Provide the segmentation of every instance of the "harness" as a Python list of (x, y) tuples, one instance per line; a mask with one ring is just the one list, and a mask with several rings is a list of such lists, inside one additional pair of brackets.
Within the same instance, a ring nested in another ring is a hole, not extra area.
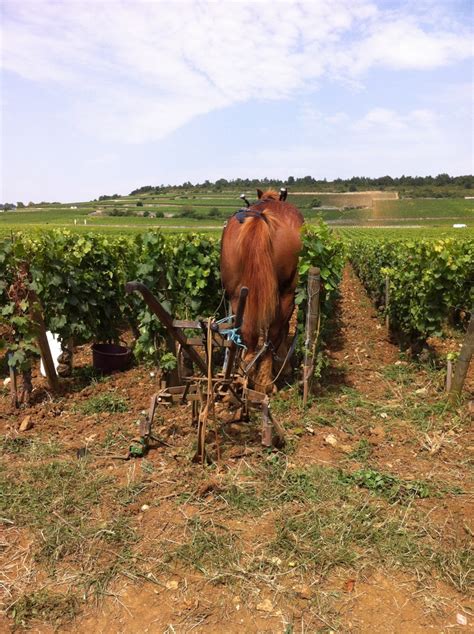
[[(241, 208), (232, 215), (237, 219), (240, 224), (244, 223), (246, 219), (250, 217), (263, 219), (268, 224), (268, 220), (263, 213), (263, 210), (256, 209), (252, 209), (248, 208)], [(268, 199), (262, 199), (255, 203), (251, 206), (259, 206), (268, 202)]]
[(237, 219), (240, 224), (243, 224), (246, 219), (250, 217), (260, 218), (267, 222), (268, 222), (262, 212), (257, 210), (250, 210), (246, 208), (242, 208), (234, 213), (234, 217)]

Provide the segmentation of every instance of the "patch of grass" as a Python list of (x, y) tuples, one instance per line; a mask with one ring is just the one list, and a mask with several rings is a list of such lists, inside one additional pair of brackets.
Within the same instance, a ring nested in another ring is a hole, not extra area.
[(56, 627), (63, 625), (73, 620), (77, 615), (79, 611), (80, 602), (74, 594), (70, 593), (65, 594), (53, 593), (46, 589), (43, 589), (38, 591), (25, 593), (10, 607), (8, 612), (17, 627), (27, 628), (31, 622), (37, 621), (50, 624)]
[(29, 438), (21, 436), (13, 437), (5, 437), (0, 438), (0, 452), (5, 453), (28, 456), (33, 458), (36, 457), (40, 458), (53, 457), (57, 456), (61, 451), (61, 445), (54, 440), (50, 440), (46, 442), (40, 440), (36, 438)]
[[(224, 500), (232, 509), (240, 512), (257, 514), (262, 511), (293, 502), (309, 503), (323, 499), (331, 494), (332, 487), (337, 481), (337, 474), (335, 470), (329, 471), (317, 466), (305, 469), (301, 468), (287, 468), (287, 460), (285, 454), (279, 454), (270, 453), (264, 463), (255, 470), (244, 474), (252, 479), (252, 483), (241, 480), (237, 483), (233, 481), (216, 494), (216, 498)], [(180, 494), (178, 500), (188, 502), (192, 494)]]
[[(347, 475), (334, 468), (313, 467), (305, 470), (288, 470), (276, 464), (269, 476), (272, 485), (266, 487), (266, 503), (273, 506), (277, 503), (283, 508), (276, 522), (277, 536), (268, 549), (268, 556), (278, 554), (287, 564), (320, 577), (338, 566), (358, 569), (367, 565), (383, 564), (393, 568), (399, 567), (429, 575), (436, 571), (458, 589), (465, 592), (472, 582), (473, 569), (472, 565), (473, 551), (462, 543), (447, 544), (440, 542), (438, 533), (426, 521), (424, 513), (409, 505), (392, 504), (396, 501), (407, 502), (439, 493), (443, 490), (422, 481), (406, 481), (368, 469)], [(373, 492), (382, 498), (368, 497), (364, 488)]]
[(279, 500), (286, 502), (300, 501), (301, 502), (319, 500), (325, 492), (317, 486), (319, 481), (318, 472), (318, 468), (314, 469), (293, 469), (287, 472), (280, 478), (277, 495)]
[(53, 461), (45, 464), (26, 468), (21, 477), (10, 477), (0, 474), (2, 495), (0, 499), (0, 509), (3, 515), (22, 525), (38, 528), (44, 528), (48, 523), (53, 515), (57, 514), (65, 518), (85, 514), (93, 504), (97, 504), (100, 498), (102, 487), (107, 480), (103, 477), (99, 477), (91, 474), (90, 466), (80, 462)]
[(77, 411), (87, 415), (106, 412), (115, 413), (123, 413), (129, 411), (129, 405), (126, 399), (114, 393), (104, 393), (87, 399), (85, 402), (77, 407)]
[(214, 576), (218, 575), (221, 580), (232, 573), (240, 558), (240, 551), (236, 535), (231, 531), (211, 521), (202, 520), (198, 518), (193, 518), (188, 521), (187, 527), (191, 532), (190, 539), (175, 550), (172, 557), (192, 566), (207, 576)]
[(119, 504), (123, 506), (127, 506), (135, 502), (140, 495), (142, 493), (148, 488), (149, 484), (144, 481), (140, 480), (131, 482), (117, 490), (115, 498)]
[[(386, 381), (387, 390), (383, 397), (367, 398), (352, 388), (343, 387), (338, 393), (319, 398), (316, 409), (307, 411), (305, 420), (318, 424), (336, 427), (352, 435), (359, 434), (375, 423), (373, 421), (380, 418), (387, 419), (392, 430), (400, 421), (411, 426), (414, 432), (426, 432), (446, 429), (448, 424), (450, 429), (463, 429), (469, 422), (457, 406), (448, 403), (443, 390), (444, 370), (440, 373), (429, 369), (421, 368), (412, 363), (408, 365), (390, 365), (381, 369)], [(428, 391), (416, 394), (416, 389), (426, 387)]]
[(349, 455), (348, 457), (351, 459), (356, 460), (361, 462), (365, 462), (369, 459), (371, 455), (373, 450), (371, 444), (364, 438), (362, 438), (357, 445)]
[(152, 474), (154, 470), (154, 467), (153, 463), (149, 461), (145, 458), (144, 457), (141, 461), (141, 468), (144, 473), (148, 475)]
[[(68, 557), (86, 559), (93, 553), (98, 557), (106, 542), (118, 548), (118, 555), (121, 548), (127, 548), (138, 540), (133, 528), (131, 527), (129, 518), (120, 516), (104, 521), (81, 521), (76, 518), (73, 522), (66, 523), (58, 517), (59, 521), (53, 522), (42, 532), (44, 541), (35, 558), (37, 562), (42, 562), (53, 569), (57, 562)], [(115, 565), (115, 560), (113, 556), (111, 565)], [(110, 568), (110, 564), (104, 567)], [(101, 575), (100, 571), (95, 573)]]
[(52, 569), (62, 560), (70, 555), (81, 557), (83, 553), (103, 541), (112, 541), (116, 543), (131, 542), (133, 532), (123, 518), (115, 517), (109, 520), (99, 520), (94, 511), (104, 496), (109, 479), (91, 473), (90, 465), (80, 461), (76, 463), (54, 461), (47, 464), (26, 468), (21, 478), (8, 477), (5, 473), (0, 473), (0, 514), (18, 525), (38, 530), (41, 536), (35, 555), (36, 560), (45, 564)]
[(301, 468), (288, 468), (286, 460), (276, 454), (267, 461), (264, 477), (266, 478), (264, 500), (267, 505), (273, 506), (291, 502), (311, 503), (325, 500), (333, 494), (334, 490), (339, 484), (336, 470), (328, 469), (318, 466), (313, 466), (305, 469)]
[(19, 479), (0, 475), (0, 488), (2, 492), (0, 499), (0, 514), (19, 525), (38, 530), (40, 537), (35, 554), (36, 561), (43, 563), (53, 571), (59, 562), (69, 556), (81, 556), (84, 550), (84, 544), (89, 540), (105, 537), (101, 529), (107, 529), (107, 523), (94, 520), (93, 511), (101, 499), (108, 479), (91, 474), (90, 466), (82, 461), (76, 463), (55, 461), (49, 463), (27, 468)]
[(424, 400), (411, 403), (406, 407), (405, 412), (407, 419), (420, 431), (426, 432), (445, 427), (447, 422), (447, 416), (449, 413), (449, 427), (452, 429), (462, 426), (463, 423), (454, 406), (448, 403), (444, 397), (437, 400)]
[(449, 551), (444, 549), (437, 551), (434, 556), (434, 561), (439, 570), (441, 570), (444, 577), (449, 582), (458, 590), (465, 593), (474, 593), (474, 550), (471, 543)]
[(335, 482), (335, 473), (330, 474), (332, 494), (309, 508), (306, 504), (300, 512), (294, 512), (290, 515), (286, 512), (282, 512), (276, 524), (278, 536), (270, 546), (270, 551), (275, 552), (285, 559), (289, 566), (299, 566), (303, 569), (318, 576), (324, 576), (339, 565), (356, 569), (374, 561), (396, 567), (401, 565), (410, 568), (418, 566), (429, 568), (431, 554), (414, 530), (407, 529), (404, 524), (403, 515), (389, 511), (379, 504), (368, 502), (365, 496), (355, 491), (345, 489), (343, 484)]
[(414, 379), (415, 369), (408, 363), (401, 364), (390, 364), (385, 366), (380, 370), (384, 378), (401, 386), (407, 386), (412, 384)]
[(22, 437), (2, 437), (1, 442), (1, 449), (2, 453), (18, 454), (22, 453), (26, 451), (31, 447), (32, 441), (30, 438)]
[(351, 543), (352, 540), (341, 539), (343, 526), (340, 522), (342, 517), (334, 512), (327, 514), (309, 510), (287, 517), (281, 516), (277, 523), (277, 537), (271, 545), (271, 551), (285, 558), (287, 565), (293, 567), (298, 565), (306, 570), (310, 569), (320, 575), (326, 574), (330, 569), (342, 565), (353, 566), (357, 559), (357, 554)]
[(356, 471), (350, 474), (341, 473), (341, 482), (348, 484), (351, 483), (367, 489), (381, 496), (386, 498), (392, 502), (397, 501), (405, 502), (410, 499), (431, 497), (439, 494), (430, 483), (420, 480), (413, 480), (407, 481), (389, 474), (385, 474), (373, 469), (367, 468)]
[(262, 507), (262, 501), (257, 494), (254, 486), (240, 483), (238, 484), (234, 484), (234, 483), (225, 488), (225, 490), (218, 496), (221, 498), (234, 510), (244, 513), (253, 513)]
[[(373, 407), (373, 403), (369, 402), (357, 390), (350, 388), (344, 386), (338, 395), (333, 394), (318, 398), (315, 411), (310, 410), (306, 416), (306, 421), (321, 425), (341, 428), (352, 434), (355, 428), (359, 426), (360, 422), (369, 418)], [(363, 410), (364, 415), (360, 415)]]
[(80, 381), (80, 383), (84, 385), (104, 383), (110, 380), (111, 376), (104, 374), (92, 366), (81, 366), (79, 367), (73, 368), (72, 376)]
[(130, 443), (134, 437), (133, 434), (122, 429), (120, 425), (115, 425), (107, 429), (104, 439), (98, 443), (98, 446), (108, 452), (114, 451), (118, 453), (125, 452), (130, 445)]
[(105, 541), (112, 544), (124, 545), (128, 548), (132, 544), (138, 542), (138, 537), (130, 522), (130, 518), (123, 516), (116, 516), (108, 521), (105, 526), (100, 527), (96, 537), (103, 535), (104, 542)]
[[(35, 537), (33, 559), (42, 571), (57, 580), (67, 569), (67, 578), (74, 578), (74, 586), (70, 586), (70, 593), (79, 593), (81, 586), (85, 589), (85, 595), (92, 591), (97, 595), (105, 593), (107, 584), (119, 573), (132, 575), (136, 562), (131, 553), (131, 548), (138, 539), (129, 517), (118, 514), (111, 479), (98, 475), (87, 461), (70, 462), (54, 461), (48, 463), (26, 467), (14, 475), (0, 471), (0, 515), (17, 525), (30, 529)], [(55, 620), (56, 596), (44, 598), (44, 608), (35, 604), (36, 596), (25, 596), (14, 604), (17, 608), (14, 617), (19, 623), (32, 618), (42, 619), (48, 623)], [(70, 594), (66, 607), (78, 604), (74, 594)], [(46, 614), (51, 607), (52, 617)]]
[(291, 412), (293, 415), (295, 411), (302, 411), (302, 397), (297, 389), (292, 389), (290, 390), (283, 390), (277, 393), (274, 398), (272, 398), (271, 405), (272, 415), (279, 416), (285, 415)]

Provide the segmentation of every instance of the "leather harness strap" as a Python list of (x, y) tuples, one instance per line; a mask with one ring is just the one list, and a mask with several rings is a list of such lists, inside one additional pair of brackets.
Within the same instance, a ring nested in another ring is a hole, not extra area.
[[(268, 223), (267, 219), (263, 213), (264, 210), (253, 209), (247, 208), (242, 208), (234, 213), (235, 218), (237, 219), (240, 224), (243, 224), (246, 219), (250, 217), (260, 218), (264, 220), (264, 221)], [(260, 200), (252, 206), (256, 206), (258, 205), (265, 204), (268, 200)]]
[(255, 210), (251, 210), (244, 208), (236, 211), (234, 215), (241, 225), (248, 217), (254, 217), (261, 218), (266, 221), (265, 217), (261, 211)]

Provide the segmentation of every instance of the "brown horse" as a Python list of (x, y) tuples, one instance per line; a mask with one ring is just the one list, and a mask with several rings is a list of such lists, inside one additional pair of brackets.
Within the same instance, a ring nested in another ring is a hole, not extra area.
[(249, 361), (256, 356), (260, 334), (268, 345), (268, 350), (259, 358), (259, 369), (254, 376), (255, 388), (266, 392), (271, 388), (272, 374), (272, 355), (286, 339), (288, 332), (288, 323), (293, 312), (297, 274), (298, 256), (301, 248), (300, 229), (304, 221), (302, 214), (294, 206), (279, 198), (278, 194), (271, 190), (264, 193), (257, 189), (258, 202), (237, 212), (228, 221), (223, 231), (221, 243), (221, 279), (227, 295), (230, 300), (233, 314), (235, 313), (241, 286), (247, 286), (249, 290), (241, 332), (243, 341), (247, 348), (244, 360)]

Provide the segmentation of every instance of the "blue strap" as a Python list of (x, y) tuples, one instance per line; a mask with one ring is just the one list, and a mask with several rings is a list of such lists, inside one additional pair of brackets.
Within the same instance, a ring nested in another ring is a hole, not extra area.
[(239, 332), (240, 328), (231, 328), (220, 331), (221, 336), (222, 335), (228, 335), (228, 338), (239, 347), (243, 348), (243, 349), (247, 350), (247, 345), (246, 347), (242, 340)]
[[(219, 331), (221, 335), (227, 335), (230, 340), (238, 346), (246, 350), (247, 350), (247, 345), (246, 347), (242, 340), (239, 332), (240, 328), (230, 328)], [(235, 315), (230, 315), (213, 323), (219, 325), (228, 321), (229, 321), (235, 317)]]
[(234, 318), (236, 316), (234, 315), (230, 315), (225, 317), (220, 320), (213, 322), (218, 325), (219, 325)]

